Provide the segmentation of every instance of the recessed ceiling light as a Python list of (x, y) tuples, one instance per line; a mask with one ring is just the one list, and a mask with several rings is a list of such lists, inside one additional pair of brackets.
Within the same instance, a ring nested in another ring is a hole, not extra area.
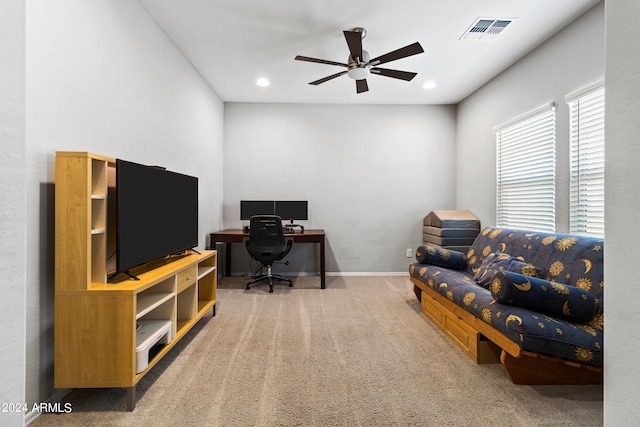
[(423, 86), (424, 89), (432, 89), (436, 87), (436, 83), (432, 81), (428, 81), (424, 83)]
[(266, 87), (270, 85), (270, 82), (265, 78), (259, 78), (256, 82), (257, 85), (262, 87)]

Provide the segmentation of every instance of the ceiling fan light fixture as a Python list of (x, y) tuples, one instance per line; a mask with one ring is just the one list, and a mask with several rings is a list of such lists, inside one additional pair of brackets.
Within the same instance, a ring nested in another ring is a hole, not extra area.
[(347, 75), (351, 78), (355, 80), (360, 80), (365, 79), (369, 76), (370, 72), (369, 68), (365, 66), (357, 66), (353, 67), (350, 67), (347, 73)]
[(369, 66), (370, 57), (367, 51), (363, 49), (362, 52), (362, 58), (354, 58), (350, 55), (348, 59), (348, 70), (347, 75), (351, 78), (355, 80), (359, 80), (366, 79), (370, 74), (370, 64)]

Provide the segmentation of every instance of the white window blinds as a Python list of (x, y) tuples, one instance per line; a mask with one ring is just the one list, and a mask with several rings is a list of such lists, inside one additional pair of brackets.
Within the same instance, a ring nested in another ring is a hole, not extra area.
[(497, 143), (497, 226), (504, 227), (554, 232), (555, 228), (555, 111), (554, 104), (552, 103), (522, 117), (495, 128)]
[(604, 146), (605, 142), (604, 123), (604, 88), (601, 84), (596, 87), (573, 96), (569, 95), (566, 99), (570, 109), (570, 233), (598, 237), (604, 237), (604, 178), (605, 157)]

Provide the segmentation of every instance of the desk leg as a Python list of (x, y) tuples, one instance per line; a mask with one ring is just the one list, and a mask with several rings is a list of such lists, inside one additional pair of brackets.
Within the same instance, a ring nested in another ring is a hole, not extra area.
[(231, 270), (231, 250), (232, 246), (230, 242), (226, 242), (225, 261), (225, 274), (226, 276), (230, 276)]
[(325, 289), (325, 239), (323, 236), (320, 242), (320, 265), (321, 285), (321, 289)]

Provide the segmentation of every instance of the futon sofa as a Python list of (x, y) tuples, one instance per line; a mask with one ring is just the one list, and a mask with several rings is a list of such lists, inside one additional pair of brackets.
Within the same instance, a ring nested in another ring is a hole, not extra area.
[(466, 254), (427, 244), (416, 249), (416, 262), (409, 266), (410, 278), (424, 314), (430, 319), (470, 357), (477, 363), (502, 363), (512, 381), (521, 384), (585, 384), (602, 382), (604, 304), (603, 257), (604, 243), (602, 239), (570, 235), (488, 227), (482, 230)]

